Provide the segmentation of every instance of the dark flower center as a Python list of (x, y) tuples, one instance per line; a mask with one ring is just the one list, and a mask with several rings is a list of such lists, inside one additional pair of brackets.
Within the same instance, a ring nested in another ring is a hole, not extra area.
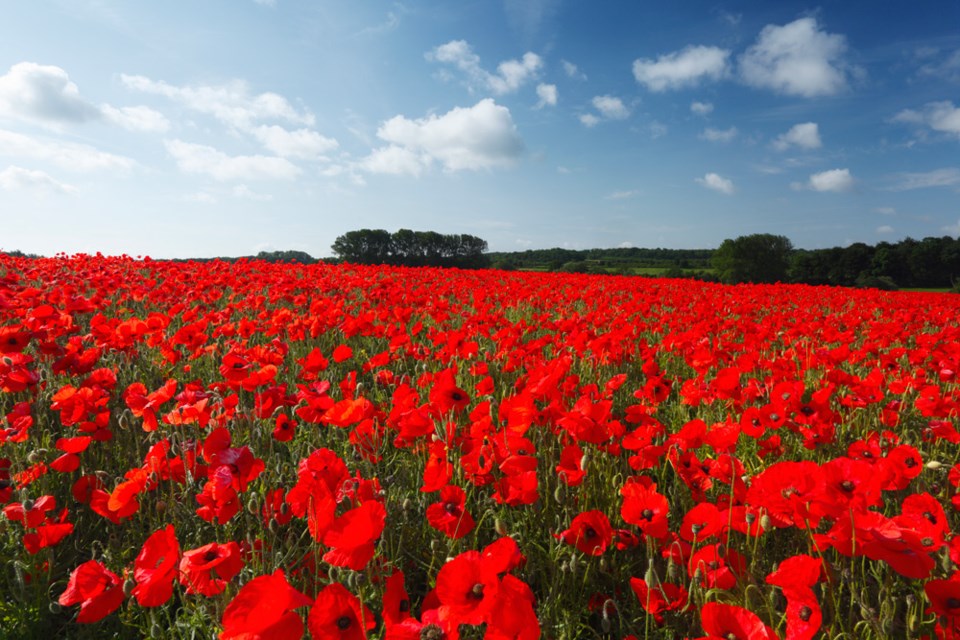
[(856, 486), (851, 480), (846, 480), (839, 484), (840, 489), (845, 492), (849, 493), (853, 492)]
[(937, 520), (935, 516), (930, 512), (929, 511), (923, 513), (924, 518), (925, 518), (930, 522), (933, 524), (937, 524)]
[(650, 509), (644, 509), (641, 515), (641, 517), (651, 522), (654, 515), (653, 511)]
[(457, 504), (453, 503), (445, 503), (444, 508), (447, 513), (452, 515), (454, 514), (458, 514), (460, 510)]
[(947, 609), (956, 609), (960, 608), (960, 599), (954, 597), (950, 597), (945, 601), (945, 605)]
[(587, 526), (584, 530), (584, 535), (587, 539), (591, 539), (598, 536), (595, 530), (591, 527)]
[(208, 550), (203, 557), (204, 561), (208, 563), (211, 562), (219, 557), (219, 555), (216, 551), (212, 550)]
[(909, 458), (905, 459), (904, 464), (906, 467), (911, 468), (917, 465), (917, 461), (912, 458)]
[(441, 627), (435, 624), (430, 624), (422, 627), (419, 636), (421, 640), (441, 640), (444, 635)]
[(479, 600), (483, 599), (484, 591), (484, 584), (480, 583), (476, 583), (468, 593), (467, 596), (472, 599)]
[(802, 621), (807, 622), (811, 617), (813, 612), (811, 608), (807, 606), (802, 606), (799, 612), (799, 616)]
[(336, 621), (336, 626), (341, 630), (346, 630), (351, 626), (352, 622), (351, 618), (345, 615), (340, 617)]
[(399, 612), (409, 612), (410, 608), (410, 600), (404, 599), (399, 602), (398, 607)]

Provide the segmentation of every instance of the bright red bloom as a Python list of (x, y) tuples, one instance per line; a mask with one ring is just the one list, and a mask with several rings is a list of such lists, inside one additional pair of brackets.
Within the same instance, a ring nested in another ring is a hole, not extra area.
[(300, 616), (292, 610), (311, 604), (311, 600), (290, 585), (282, 569), (278, 569), (272, 574), (258, 577), (245, 584), (226, 607), (221, 622), (224, 629), (219, 636), (220, 640), (299, 640), (303, 634), (303, 626)]
[(641, 605), (648, 614), (654, 616), (655, 621), (659, 624), (664, 624), (664, 612), (681, 609), (687, 605), (688, 593), (684, 586), (667, 583), (662, 583), (652, 588), (648, 586), (645, 580), (638, 578), (630, 578), (630, 585)]
[(746, 572), (746, 561), (738, 552), (731, 550), (722, 551), (722, 545), (716, 544), (699, 548), (691, 557), (688, 568), (690, 577), (695, 576), (699, 571), (701, 584), (706, 588), (717, 588), (728, 590), (734, 587), (739, 577)]
[(183, 553), (179, 566), (179, 580), (188, 592), (211, 596), (217, 595), (225, 589), (228, 582), (239, 573), (244, 564), (238, 543), (232, 541), (222, 545), (215, 542)]
[(598, 556), (602, 554), (610, 544), (612, 540), (612, 529), (608, 518), (603, 512), (596, 510), (581, 513), (574, 517), (569, 528), (554, 537), (574, 546), (583, 553), (590, 555)]
[(475, 521), (465, 507), (466, 499), (466, 492), (461, 488), (454, 485), (448, 485), (441, 489), (440, 501), (427, 507), (426, 516), (429, 525), (453, 539), (459, 539), (471, 532), (475, 525)]
[(140, 606), (151, 607), (164, 604), (172, 595), (173, 583), (177, 574), (180, 557), (180, 549), (173, 525), (168, 526), (155, 532), (146, 540), (134, 563), (134, 578), (137, 584), (132, 593)]
[(368, 630), (372, 630), (376, 625), (373, 613), (342, 585), (338, 583), (333, 583), (326, 586), (318, 595), (308, 616), (308, 626), (311, 636), (316, 640), (366, 640)]
[(669, 504), (666, 497), (656, 492), (656, 484), (644, 476), (629, 479), (621, 489), (620, 492), (624, 499), (621, 508), (621, 516), (625, 522), (638, 526), (645, 535), (658, 539), (665, 537), (668, 531), (668, 520)]
[(120, 607), (124, 598), (122, 579), (109, 570), (99, 561), (89, 560), (76, 568), (70, 576), (67, 587), (58, 600), (59, 604), (66, 606), (81, 604), (77, 619), (78, 623), (91, 623), (99, 621)]
[(729, 640), (777, 640), (777, 636), (774, 631), (763, 623), (757, 615), (746, 609), (736, 606), (711, 602), (703, 605), (701, 609), (701, 623), (704, 630), (709, 636)]
[(322, 557), (325, 561), (335, 566), (347, 567), (356, 571), (364, 569), (375, 553), (375, 542), (380, 536), (385, 526), (386, 510), (382, 503), (375, 500), (368, 500), (358, 507), (348, 511), (332, 522), (323, 537), (323, 543), (332, 548)]
[(480, 552), (467, 550), (445, 564), (438, 573), (436, 580), (436, 593), (441, 603), (440, 612), (441, 619), (456, 624), (479, 625), (486, 621), (496, 601), (500, 583), (495, 567), (484, 560)]

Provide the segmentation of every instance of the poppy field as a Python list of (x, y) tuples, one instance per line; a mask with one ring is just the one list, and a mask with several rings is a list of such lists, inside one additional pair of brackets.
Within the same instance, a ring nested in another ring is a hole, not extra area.
[(784, 285), (727, 286), (684, 280), (375, 266), (156, 261), (98, 255), (28, 259), (0, 257), (0, 636), (25, 638), (440, 639), (632, 638), (657, 639), (960, 638), (960, 296)]

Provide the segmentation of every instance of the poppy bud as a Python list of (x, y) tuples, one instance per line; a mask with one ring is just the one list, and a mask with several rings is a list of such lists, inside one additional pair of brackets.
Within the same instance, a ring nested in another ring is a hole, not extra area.
[(654, 588), (655, 586), (659, 584), (659, 580), (655, 571), (654, 566), (654, 562), (651, 557), (648, 562), (648, 567), (644, 575), (644, 580), (650, 589)]
[(575, 576), (577, 572), (577, 567), (576, 556), (572, 556), (569, 560), (567, 565), (570, 573)]
[(62, 606), (56, 601), (51, 601), (49, 605), (48, 604), (48, 609), (52, 615), (59, 615), (62, 611)]
[(35, 504), (33, 500), (28, 499), (23, 502), (22, 507), (24, 512), (28, 512), (33, 510)]
[(943, 465), (940, 462), (933, 460), (926, 463), (926, 468), (932, 470), (936, 470), (940, 469)]
[(121, 413), (118, 419), (118, 425), (121, 430), (126, 430), (129, 426), (128, 411), (123, 411), (125, 412)]
[(159, 513), (163, 513), (166, 509), (166, 502), (163, 500), (158, 500), (155, 505), (155, 510)]
[(763, 530), (769, 530), (771, 523), (770, 517), (766, 513), (760, 517), (760, 525)]
[(413, 504), (410, 498), (405, 498), (402, 504), (402, 507), (403, 511), (408, 511), (411, 509)]
[(506, 526), (504, 522), (497, 516), (494, 520), (494, 527), (497, 534), (501, 536), (505, 536), (509, 534)]
[(563, 484), (558, 484), (558, 485), (553, 493), (553, 497), (555, 501), (559, 504), (563, 504)]
[(129, 597), (131, 593), (136, 586), (136, 581), (132, 578), (128, 577), (124, 582), (123, 587), (123, 592), (125, 597)]
[(259, 505), (256, 496), (251, 496), (247, 503), (246, 507), (248, 512), (252, 515), (257, 515), (259, 511)]
[(35, 464), (41, 460), (43, 455), (47, 454), (47, 450), (41, 448), (33, 451), (28, 455), (27, 460), (31, 465)]

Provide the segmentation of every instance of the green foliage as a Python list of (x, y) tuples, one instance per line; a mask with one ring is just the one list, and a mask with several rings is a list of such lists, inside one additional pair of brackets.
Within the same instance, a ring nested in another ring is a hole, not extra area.
[(789, 238), (768, 234), (753, 234), (724, 241), (712, 256), (711, 263), (723, 283), (772, 283), (786, 280), (790, 253), (793, 248)]
[(466, 234), (452, 234), (446, 235), (431, 231), (416, 231), (401, 229), (392, 234), (382, 229), (362, 229), (349, 232), (337, 238), (331, 248), (342, 261), (360, 264), (383, 264), (413, 266), (434, 266), (468, 268), (481, 268), (489, 266), (491, 260), (484, 253), (487, 248), (486, 240)]

